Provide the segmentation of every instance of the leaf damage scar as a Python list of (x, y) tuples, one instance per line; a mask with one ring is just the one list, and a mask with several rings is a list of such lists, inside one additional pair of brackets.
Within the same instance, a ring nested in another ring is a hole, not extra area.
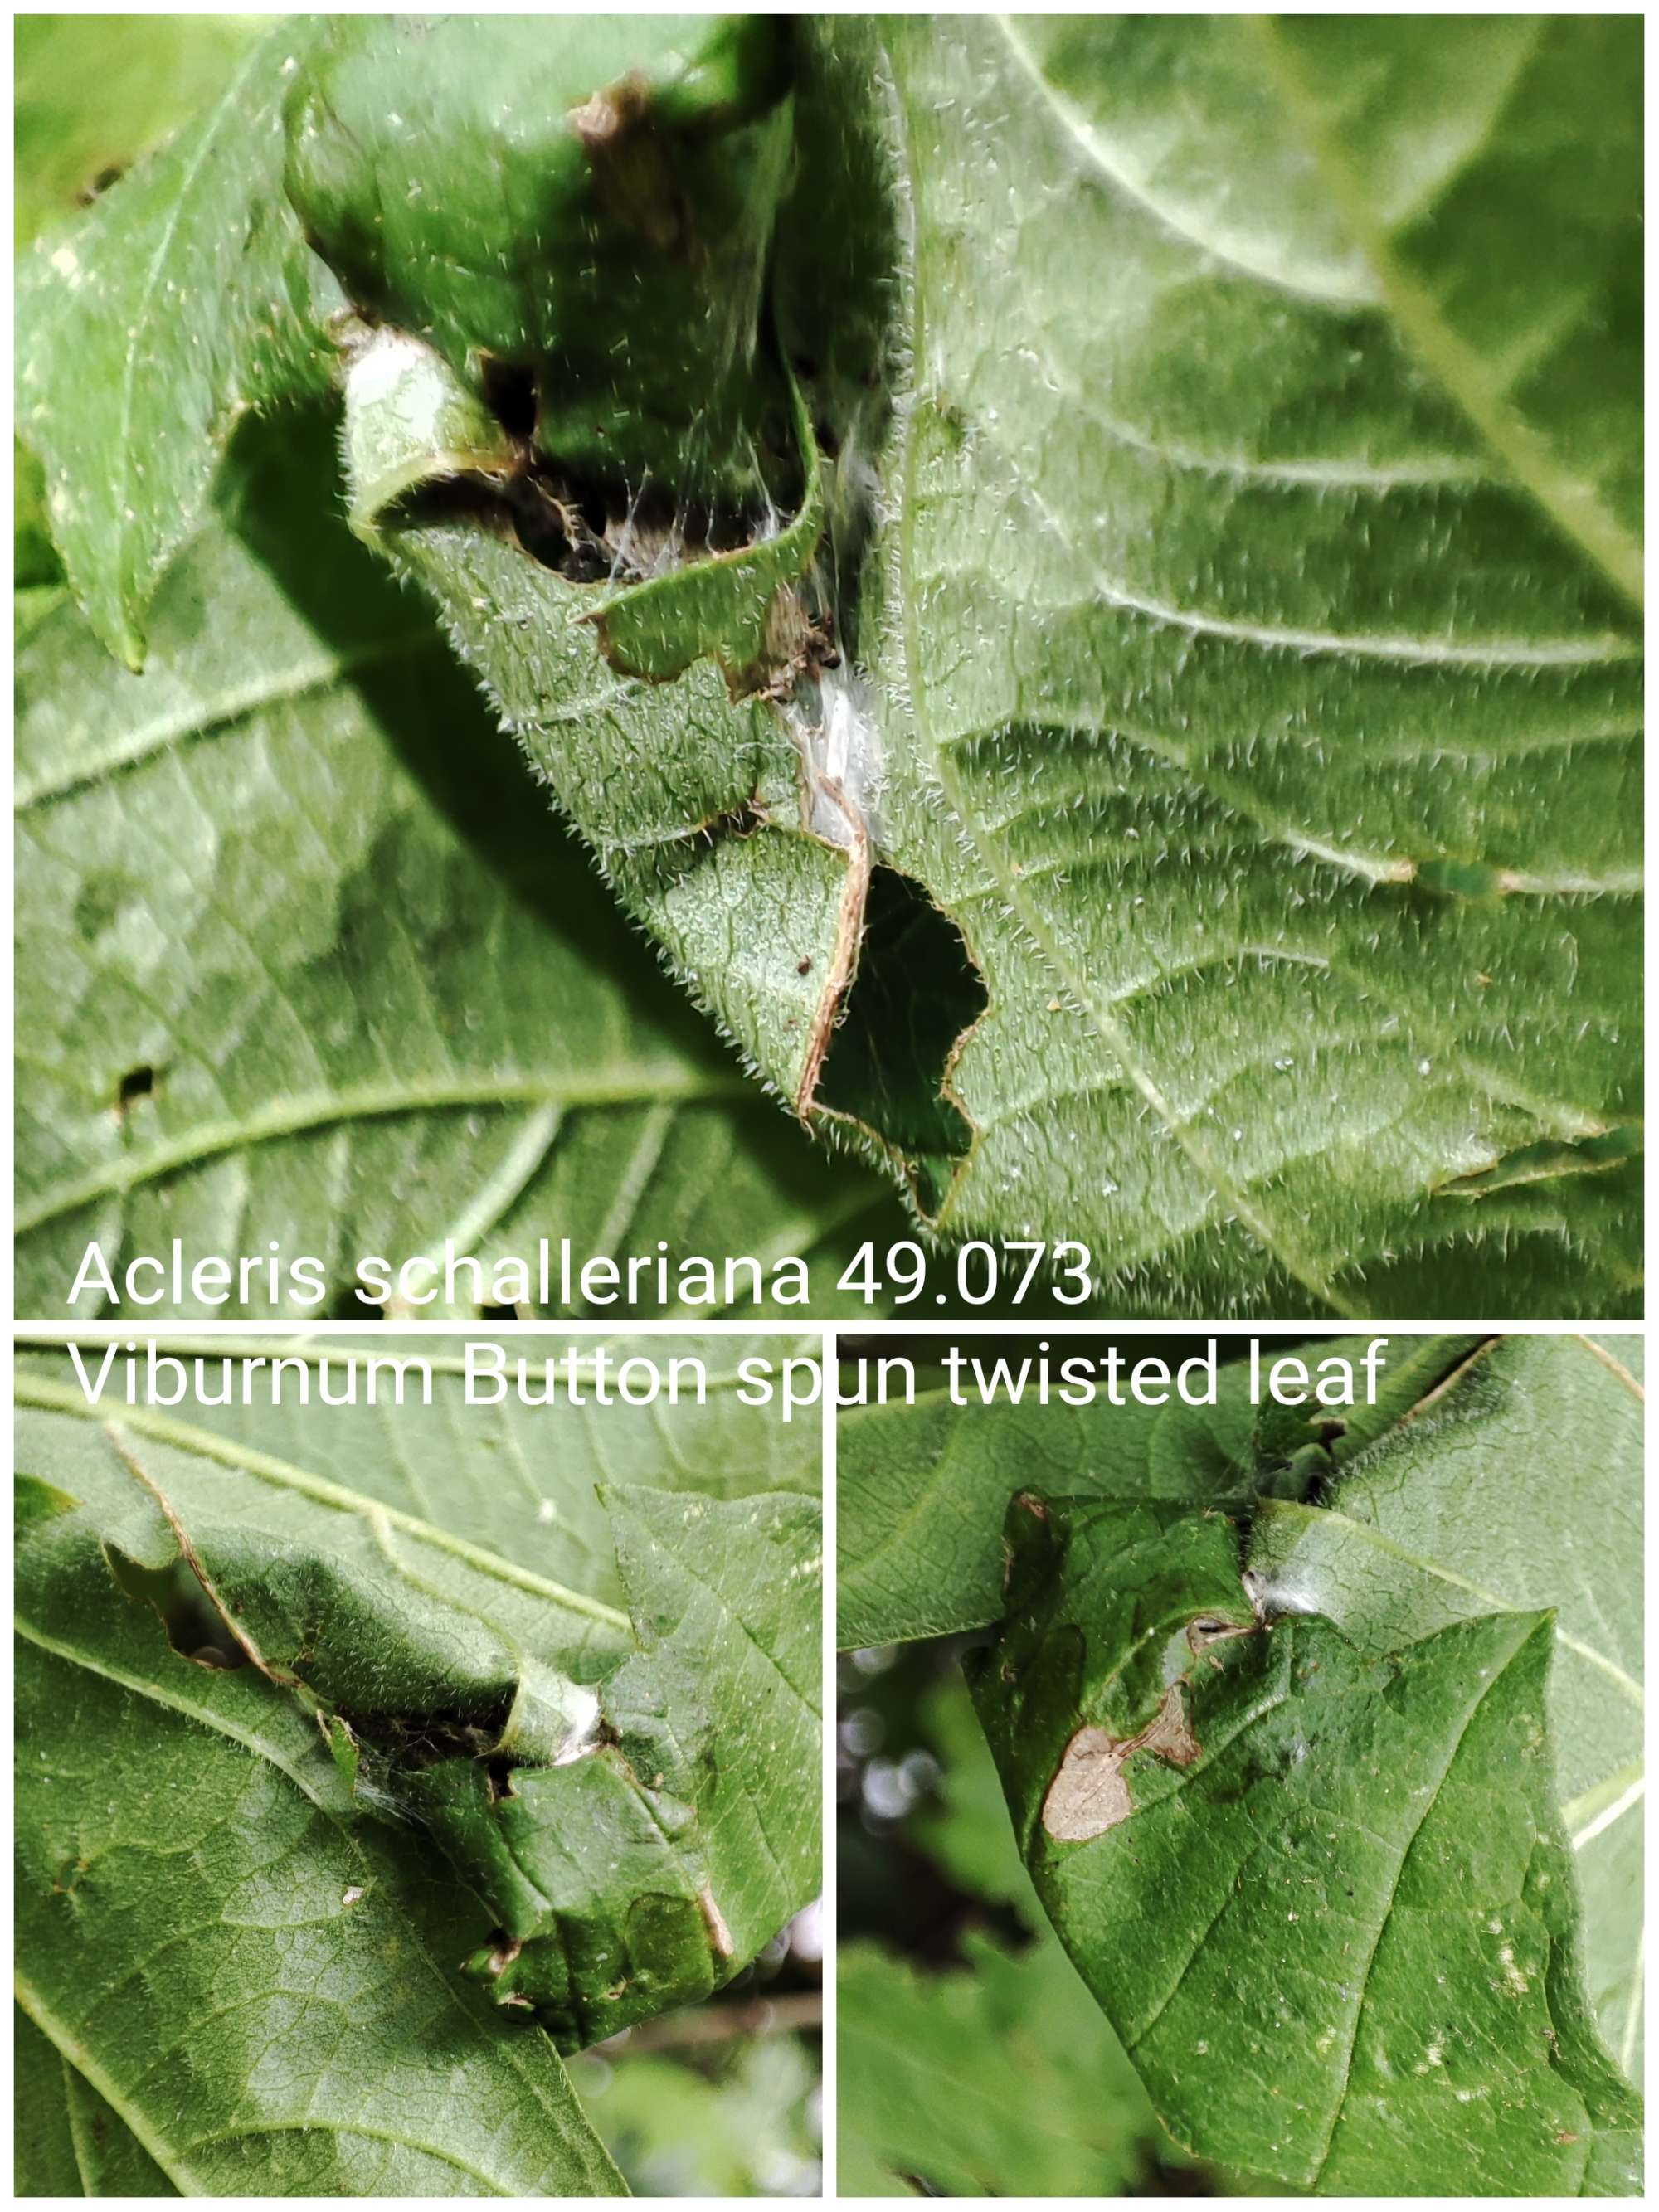
[[(1169, 1686), (1149, 1725), (1129, 1739), (1117, 1739), (1097, 1724), (1085, 1723), (1072, 1735), (1041, 1808), (1042, 1826), (1049, 1837), (1058, 1842), (1089, 1842), (1129, 1817), (1135, 1808), (1123, 1768), (1133, 1753), (1146, 1750), (1171, 1765), (1183, 1768), (1194, 1765), (1202, 1753), (1186, 1713), (1186, 1682), (1179, 1680)], [(1186, 1639), (1196, 1656), (1204, 1656), (1211, 1644), (1226, 1638), (1255, 1632), (1255, 1626), (1200, 1618), (1188, 1625)]]
[(1148, 1749), (1173, 1765), (1185, 1766), (1194, 1763), (1201, 1752), (1185, 1717), (1183, 1685), (1176, 1682), (1166, 1692), (1152, 1723), (1136, 1736), (1121, 1741), (1094, 1723), (1079, 1726), (1070, 1740), (1043, 1802), (1042, 1818), (1044, 1829), (1057, 1842), (1090, 1841), (1128, 1817), (1135, 1808), (1121, 1768), (1133, 1753)]

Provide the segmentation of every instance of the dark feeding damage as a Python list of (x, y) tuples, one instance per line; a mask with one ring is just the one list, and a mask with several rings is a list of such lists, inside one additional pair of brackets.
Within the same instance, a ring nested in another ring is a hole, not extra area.
[[(486, 42), (435, 22), (398, 47), (403, 116), (423, 115), (418, 224), (361, 219), (413, 156), (376, 101), (386, 31), (367, 21), (330, 27), (289, 102), (289, 198), (353, 305), (341, 333), (352, 384), (430, 391), (437, 363), (467, 392), (436, 414), (428, 468), (374, 452), (386, 500), (373, 516), (397, 531), (459, 520), (507, 538), (578, 594), (572, 609), (617, 675), (672, 684), (705, 658), (719, 665), (734, 705), (754, 702), (777, 716), (799, 762), (800, 807), (757, 805), (748, 834), (811, 838), (845, 854), (847, 881), (831, 938), (799, 974), (804, 1004), (778, 1026), (807, 1042), (802, 1066), (789, 1065), (768, 1024), (740, 1036), (810, 1127), (849, 1137), (900, 1172), (925, 1219), (939, 1216), (975, 1133), (951, 1086), (952, 1062), (988, 998), (961, 930), (918, 884), (883, 864), (881, 806), (892, 705), (860, 666), (866, 557), (877, 525), (877, 459), (890, 432), (902, 263), (890, 149), (866, 100), (849, 96), (872, 64), (853, 30), (686, 19), (670, 28), (507, 23)], [(472, 82), (484, 49), (535, 99), (538, 125), (502, 121), (495, 76)], [(495, 143), (501, 187), (488, 209), (471, 208), (480, 152)]]

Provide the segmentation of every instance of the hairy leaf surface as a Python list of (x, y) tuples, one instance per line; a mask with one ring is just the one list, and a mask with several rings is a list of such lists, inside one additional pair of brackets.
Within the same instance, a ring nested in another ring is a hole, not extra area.
[[(1070, 1223), (1155, 1299), (1172, 1289), (1195, 1310), (1613, 1310), (1629, 1298), (1634, 1190), (1612, 1135), (1635, 1110), (1637, 621), (1623, 591), (1543, 507), (1413, 341), (1243, 18), (904, 21), (884, 32), (911, 228), (902, 325), (915, 369), (892, 457), (892, 519), (878, 547), (882, 626), (861, 639), (889, 708), (883, 848), (959, 921), (991, 996), (950, 1071), (976, 1140), (941, 1212), (953, 1226)], [(1511, 34), (1482, 23), (1428, 46), (1416, 24), (1326, 25), (1327, 97), (1376, 88), (1375, 46), (1472, 140), (1492, 118), (1471, 60)], [(1454, 268), (1482, 264), (1486, 217), (1457, 200), (1414, 106), (1374, 96), (1364, 129)], [(1551, 128), (1594, 138), (1608, 101), (1624, 147), (1634, 92), (1600, 27), (1561, 33), (1575, 66), (1549, 79)], [(1634, 167), (1614, 154), (1594, 167), (1599, 255), (1632, 270)], [(1579, 275), (1570, 244), (1550, 234), (1540, 282), (1504, 294), (1540, 347)], [(1562, 141), (1537, 128), (1504, 139), (1518, 179), (1547, 195)], [(1597, 356), (1596, 381), (1626, 380), (1628, 317)]]
[(1012, 1512), (1010, 1615), (1001, 1640), (975, 1667), (974, 1689), (1038, 1892), (1066, 1944), (1124, 2040), (1167, 2127), (1197, 2153), (1287, 2186), (1329, 2193), (1625, 2194), (1639, 2185), (1640, 2103), (1600, 2041), (1585, 1983), (1571, 1849), (1560, 1823), (1545, 1691), (1555, 1631), (1549, 1613), (1499, 1611), (1398, 1639), (1387, 1656), (1368, 1652), (1316, 1614), (1252, 1622), (1239, 1580), (1237, 1538), (1221, 1516), (1164, 1508), (1020, 1500)]
[[(455, 642), (680, 979), (806, 1121), (888, 1162), (942, 1230), (1087, 1238), (1118, 1299), (1154, 1312), (1628, 1312), (1638, 1301), (1639, 253), (1637, 29), (1631, 19), (915, 19), (804, 24), (787, 50), (763, 28), (684, 25), (631, 46), (592, 27), (323, 25), (301, 39), (283, 119), (267, 46), (233, 178), (256, 249), (227, 273), (200, 189), (221, 141), (183, 142), (115, 192), (30, 280), (23, 392), (61, 545), (102, 634), (136, 653), (140, 607), (200, 503), (216, 445), (241, 404), (295, 386), (307, 365), (264, 330), (266, 297), (313, 348), (329, 283), (366, 315), (331, 317), (352, 421), (353, 508), (437, 601)], [(91, 369), (98, 406), (64, 408), (62, 362), (86, 359), (80, 274), (106, 261), (213, 297), (187, 409), (151, 423), (173, 356), (137, 338)], [(456, 387), (434, 412), (405, 411), (396, 353), (425, 350)], [(397, 495), (383, 504), (361, 459), (399, 438)], [(447, 440), (457, 394), (484, 417), (481, 439)]]
[[(61, 1314), (85, 1244), (97, 1236), (112, 1265), (181, 1239), (190, 1257), (242, 1250), (245, 1228), (322, 1261), (337, 1296), (366, 1253), (401, 1259), (455, 1246), (490, 1264), (567, 1235), (580, 1255), (675, 1252), (805, 1254), (830, 1300), (842, 1223), (882, 1225), (880, 1189), (848, 1166), (834, 1174), (783, 1126), (612, 917), (581, 854), (549, 824), (418, 604), (392, 591), (334, 518), (326, 441), (309, 428), (243, 443), (220, 488), (221, 514), (172, 567), (151, 613), (151, 660), (142, 678), (117, 668), (67, 603), (44, 615), (20, 655), (18, 890), (26, 926), (19, 958), (18, 1297), (21, 1311)], [(169, 1310), (255, 1316), (300, 1310), (258, 1283), (217, 1310), (168, 1299)]]
[[(865, 465), (873, 436), (880, 523), (837, 615), (857, 670), (805, 670), (781, 700), (727, 702), (714, 659), (697, 660), (666, 702), (606, 668), (589, 612), (605, 586), (550, 578), (476, 520), (410, 520), (387, 544), (437, 596), (460, 644), (676, 968), (807, 1116), (856, 1130), (903, 1162), (924, 1212), (953, 1231), (1085, 1234), (1136, 1301), (1163, 1310), (1623, 1310), (1634, 1296), (1638, 637), (1628, 542), (1633, 159), (1625, 108), (1528, 286), (1483, 279), (1493, 192), (1550, 199), (1562, 156), (1534, 114), (1547, 83), (1588, 133), (1622, 76), (1615, 34), (1559, 29), (1532, 56), (1510, 26), (1452, 32), (1427, 64), (1395, 27), (1328, 37), (1215, 21), (915, 22), (838, 29), (845, 52), (803, 64), (802, 110), (890, 82), (890, 99), (864, 113), (905, 209), (893, 343), (910, 366), (890, 434), (864, 409), (833, 424)], [(917, 959), (874, 895), (883, 871), (926, 888), (957, 951)], [(870, 1059), (849, 961), (862, 918), (861, 984), (884, 1033)], [(1455, 162), (1497, 112), (1506, 129), (1502, 160)], [(1213, 117), (1239, 166), (1224, 184), (1208, 138)], [(848, 234), (878, 252), (881, 223), (858, 210)], [(859, 1046), (825, 1043), (843, 1004)], [(842, 469), (830, 510), (858, 502)]]
[[(179, 2187), (228, 2193), (544, 2193), (617, 2186), (533, 2017), (570, 2048), (727, 1980), (814, 1892), (817, 1879), (818, 1533), (815, 1503), (781, 1491), (725, 1503), (632, 1487), (606, 1492), (628, 1614), (453, 1530), (249, 1447), (148, 1412), (106, 1425), (46, 1376), (19, 1376), (21, 1651), (32, 1700), (20, 1725), (20, 1948), (28, 2014)], [(179, 1971), (157, 1979), (143, 1963), (157, 1924), (196, 1929)], [(470, 2073), (454, 2126), (431, 2093), (434, 2051)], [(463, 1525), (477, 1487), (418, 1455), (436, 1502), (453, 1486)], [(169, 1799), (167, 1850), (147, 1841), (157, 1790)], [(63, 1745), (100, 1781), (88, 1797), (62, 1766)], [(230, 2015), (206, 1993), (240, 1992)]]

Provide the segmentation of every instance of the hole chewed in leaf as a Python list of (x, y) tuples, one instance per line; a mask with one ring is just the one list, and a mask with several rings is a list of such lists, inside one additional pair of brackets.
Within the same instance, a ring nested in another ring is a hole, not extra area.
[(902, 1158), (924, 1214), (933, 1215), (943, 1200), (957, 1163), (971, 1147), (974, 1127), (948, 1089), (951, 1065), (960, 1042), (986, 1009), (989, 994), (959, 930), (914, 880), (878, 865), (872, 871), (858, 969), (819, 1079), (814, 1103), (826, 1113), (859, 1123)]
[(538, 410), (534, 369), (481, 350), (476, 359), (480, 386), (484, 403), (511, 437), (533, 441)]
[(139, 1101), (155, 1095), (158, 1082), (158, 1073), (155, 1067), (147, 1064), (131, 1067), (120, 1076), (117, 1087), (115, 1111), (118, 1121), (125, 1121)]
[(1449, 1180), (1439, 1187), (1437, 1196), (1472, 1201), (1526, 1184), (1545, 1182), (1568, 1176), (1607, 1172), (1639, 1156), (1644, 1149), (1643, 1132), (1638, 1125), (1626, 1123), (1579, 1139), (1547, 1140), (1517, 1148), (1489, 1167)]
[(149, 1567), (107, 1543), (104, 1553), (115, 1583), (129, 1599), (150, 1606), (159, 1617), (172, 1650), (195, 1664), (228, 1672), (250, 1664), (249, 1654), (236, 1641), (182, 1556), (159, 1568)]

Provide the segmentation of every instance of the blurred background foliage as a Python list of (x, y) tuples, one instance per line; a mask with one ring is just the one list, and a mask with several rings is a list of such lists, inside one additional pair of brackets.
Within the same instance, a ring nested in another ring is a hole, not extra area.
[(842, 2195), (1118, 2196), (1233, 2194), (1224, 2177), (1198, 2166), (1162, 2131), (1126, 2054), (1048, 1927), (1020, 1858), (1000, 1784), (960, 1672), (960, 1654), (980, 1638), (957, 1637), (846, 1653), (840, 1661), (838, 1740), (838, 2187)]

